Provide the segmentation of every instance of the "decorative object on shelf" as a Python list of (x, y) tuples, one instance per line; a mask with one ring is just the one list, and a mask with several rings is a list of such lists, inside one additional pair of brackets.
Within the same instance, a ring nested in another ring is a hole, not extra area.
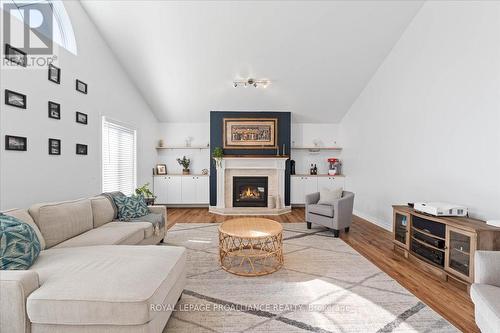
[(193, 137), (189, 136), (190, 137), (186, 137), (185, 140), (185, 146), (187, 147), (191, 147), (191, 142), (192, 144)]
[(201, 173), (202, 171), (202, 175), (208, 175), (208, 169), (202, 169)]
[(158, 147), (163, 148), (164, 146), (164, 140), (160, 139), (158, 142)]
[(210, 147), (210, 143), (207, 143), (206, 147), (209, 148)]
[(277, 138), (277, 132), (278, 118), (224, 118), (223, 121), (224, 127), (223, 131), (224, 149), (278, 149)]
[(156, 174), (159, 175), (166, 175), (167, 173), (167, 168), (165, 164), (157, 164), (156, 167)]
[(61, 140), (59, 139), (48, 138), (48, 154), (51, 155), (61, 155)]
[(23, 151), (27, 151), (27, 138), (25, 137), (6, 135), (5, 138), (5, 150)]
[(88, 146), (84, 144), (76, 144), (76, 154), (79, 155), (87, 155), (88, 153)]
[(183, 174), (187, 175), (190, 174), (189, 166), (190, 164), (190, 159), (186, 158), (184, 155), (182, 159), (178, 158), (177, 157), (177, 161), (183, 168)]
[(150, 183), (146, 183), (140, 187), (136, 188), (135, 191), (136, 195), (142, 195), (147, 205), (149, 206), (154, 204), (154, 201), (156, 197), (153, 193), (149, 188)]
[(76, 86), (76, 90), (84, 94), (87, 94), (88, 92), (88, 85), (85, 83), (77, 79), (76, 78), (76, 83), (75, 81)]
[(60, 84), (60, 81), (61, 69), (51, 64), (49, 64), (48, 71), (48, 80), (53, 82), (57, 84)]
[(214, 159), (216, 164), (216, 168), (218, 168), (222, 167), (222, 160), (224, 155), (223, 150), (221, 147), (215, 147), (213, 153), (213, 159)]
[(61, 104), (50, 101), (48, 103), (48, 117), (54, 119), (61, 119), (60, 106), (60, 105)]
[(233, 86), (234, 88), (241, 87), (255, 87), (253, 88), (261, 87), (266, 88), (271, 82), (270, 80), (264, 79), (259, 79), (247, 78), (249, 79), (242, 80), (242, 79), (233, 81)]
[(76, 122), (82, 124), (87, 125), (88, 123), (88, 115), (84, 113), (78, 112), (76, 112)]
[(342, 165), (341, 161), (337, 158), (328, 158), (327, 161), (329, 162), (329, 166), (328, 175), (334, 176), (335, 175), (340, 175), (342, 170), (341, 171)]
[(21, 50), (12, 46), (9, 44), (5, 44), (5, 59), (11, 62), (21, 66), (26, 67), (27, 65), (27, 54)]
[(26, 95), (6, 89), (5, 90), (5, 104), (8, 105), (24, 109), (26, 109), (27, 105), (27, 99)]

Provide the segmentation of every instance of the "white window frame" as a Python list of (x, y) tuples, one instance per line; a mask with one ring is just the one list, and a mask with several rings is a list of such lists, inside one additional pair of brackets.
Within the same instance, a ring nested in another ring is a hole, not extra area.
[[(105, 132), (105, 127), (107, 123), (111, 124), (117, 127), (121, 127), (128, 131), (133, 131), (133, 172), (132, 191), (129, 193), (124, 192), (124, 194), (129, 195), (133, 194), (136, 187), (137, 189), (137, 131), (134, 127), (115, 120), (105, 116), (102, 116), (101, 135), (101, 174), (101, 188), (102, 192), (110, 191), (110, 189), (105, 189), (105, 165), (107, 160), (106, 153), (110, 149), (105, 149), (104, 143), (109, 141), (104, 139)], [(122, 191), (122, 189), (112, 189), (114, 191)]]

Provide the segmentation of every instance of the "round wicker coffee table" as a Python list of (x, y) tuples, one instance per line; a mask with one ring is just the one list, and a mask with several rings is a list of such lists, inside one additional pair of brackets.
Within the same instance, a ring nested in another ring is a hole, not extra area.
[(283, 229), (280, 223), (269, 219), (261, 218), (237, 218), (223, 222), (219, 227), (219, 257), (220, 263), (223, 269), (233, 274), (245, 276), (258, 276), (270, 274), (280, 269), (284, 263), (282, 244), (282, 233)]

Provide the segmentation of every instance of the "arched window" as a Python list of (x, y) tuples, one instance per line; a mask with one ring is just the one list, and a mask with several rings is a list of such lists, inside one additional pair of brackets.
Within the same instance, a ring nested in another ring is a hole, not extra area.
[[(30, 20), (29, 24), (31, 29), (35, 29), (42, 34), (75, 55), (77, 55), (77, 46), (72, 25), (69, 17), (67, 13), (62, 0), (8, 0), (2, 1), (4, 5), (10, 3), (16, 6), (18, 10), (11, 10), (11, 14), (24, 22), (24, 15), (27, 9), (36, 9), (31, 11)], [(34, 7), (41, 4), (46, 4), (49, 9), (52, 13), (52, 28), (45, 32), (41, 27), (41, 23), (44, 17), (40, 14), (35, 13), (39, 10)]]

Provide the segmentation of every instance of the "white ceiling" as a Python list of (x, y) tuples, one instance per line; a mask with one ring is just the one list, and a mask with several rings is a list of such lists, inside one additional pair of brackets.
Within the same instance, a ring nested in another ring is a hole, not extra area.
[[(179, 122), (208, 122), (210, 110), (269, 110), (292, 111), (294, 122), (336, 123), (340, 121), (399, 38), (422, 5), (422, 1), (182, 1), (117, 1), (83, 0), (83, 6), (102, 34), (160, 121)], [(268, 88), (233, 88), (232, 80), (247, 77), (271, 79), (272, 83)]]

